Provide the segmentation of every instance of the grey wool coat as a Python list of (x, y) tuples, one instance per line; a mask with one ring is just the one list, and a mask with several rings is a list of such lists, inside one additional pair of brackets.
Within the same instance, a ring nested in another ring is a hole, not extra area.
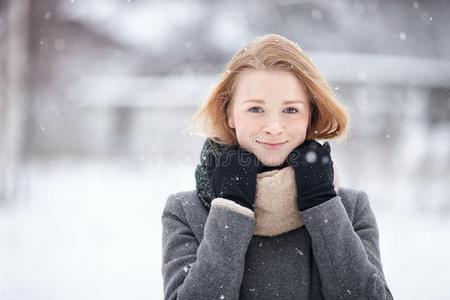
[(254, 236), (255, 219), (228, 205), (226, 200), (218, 198), (213, 200), (209, 211), (201, 204), (195, 190), (175, 193), (169, 196), (162, 213), (162, 272), (164, 288), (164, 299), (299, 299), (394, 299), (384, 277), (379, 248), (379, 234), (376, 219), (369, 202), (367, 193), (340, 186), (337, 196), (324, 203), (301, 212), (305, 226), (274, 236)]

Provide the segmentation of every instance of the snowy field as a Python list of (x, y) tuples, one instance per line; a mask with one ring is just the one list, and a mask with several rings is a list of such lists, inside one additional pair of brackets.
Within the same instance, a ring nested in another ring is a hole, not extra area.
[[(194, 165), (143, 166), (115, 165), (97, 162), (93, 163), (61, 162), (34, 164), (23, 171), (21, 199), (12, 209), (0, 210), (0, 300), (86, 299), (162, 299), (161, 252), (161, 213), (168, 194), (178, 191), (194, 189)], [(447, 285), (450, 277), (450, 222), (448, 218), (411, 212), (395, 211), (384, 211), (377, 206), (376, 199), (371, 199), (371, 204), (376, 214), (381, 236), (381, 253), (386, 277), (396, 299), (450, 299), (450, 289)]]

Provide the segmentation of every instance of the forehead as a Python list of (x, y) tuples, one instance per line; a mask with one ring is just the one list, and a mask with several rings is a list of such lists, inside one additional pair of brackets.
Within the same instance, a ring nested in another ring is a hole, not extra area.
[(244, 101), (250, 98), (254, 98), (266, 100), (277, 99), (283, 100), (292, 99), (306, 99), (306, 95), (303, 87), (299, 79), (294, 73), (286, 71), (268, 70), (253, 70), (249, 71), (246, 71), (238, 75), (234, 95), (235, 99), (240, 101)]

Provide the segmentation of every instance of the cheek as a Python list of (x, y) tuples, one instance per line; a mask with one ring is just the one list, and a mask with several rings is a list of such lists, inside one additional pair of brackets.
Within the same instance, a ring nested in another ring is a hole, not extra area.
[(254, 147), (254, 141), (258, 136), (260, 132), (258, 121), (253, 119), (238, 116), (235, 120), (236, 121), (235, 126), (236, 124), (235, 130), (237, 139), (239, 144), (243, 147), (248, 150)]
[(306, 135), (308, 127), (308, 120), (302, 119), (304, 120), (300, 120), (297, 122), (293, 122), (292, 125), (294, 125), (289, 127), (289, 136), (290, 136), (293, 143), (291, 145), (292, 148), (296, 148), (296, 147), (304, 142), (306, 138)]
[(255, 124), (251, 122), (243, 122), (236, 126), (236, 134), (238, 141), (241, 145), (250, 143), (250, 140), (257, 134), (258, 134), (257, 126), (255, 126)]
[(250, 118), (243, 113), (235, 113), (234, 117), (236, 133), (241, 133), (243, 134), (249, 131), (251, 131), (251, 128), (255, 128), (256, 127), (256, 123), (254, 119)]
[(294, 122), (292, 123), (296, 125), (291, 127), (291, 131), (298, 134), (302, 134), (305, 135), (307, 131), (308, 125), (308, 120), (303, 119), (296, 122)]

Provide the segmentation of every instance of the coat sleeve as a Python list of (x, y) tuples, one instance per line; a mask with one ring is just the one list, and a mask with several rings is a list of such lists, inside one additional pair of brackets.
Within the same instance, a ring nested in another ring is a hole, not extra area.
[(181, 202), (175, 195), (170, 195), (167, 201), (162, 214), (162, 266), (161, 271), (163, 276), (164, 294), (164, 299), (239, 299), (239, 293), (245, 265), (245, 255), (249, 243), (253, 235), (255, 224), (254, 214), (251, 210), (226, 199), (218, 198), (213, 200), (204, 228), (203, 240), (199, 243), (185, 217)]
[(379, 233), (375, 216), (370, 206), (367, 194), (361, 190), (355, 205), (353, 221), (351, 222), (339, 195), (326, 202), (302, 212), (306, 228), (311, 238), (313, 254), (318, 267), (322, 285), (322, 292), (327, 299), (394, 299), (384, 277), (379, 248)]

